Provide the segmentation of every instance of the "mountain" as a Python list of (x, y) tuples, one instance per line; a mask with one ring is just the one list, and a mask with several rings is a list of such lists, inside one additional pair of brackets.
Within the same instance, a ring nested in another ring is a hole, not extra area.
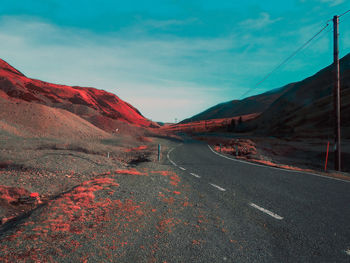
[(39, 104), (53, 108), (63, 109), (77, 115), (103, 130), (110, 131), (115, 130), (122, 123), (126, 123), (141, 127), (159, 127), (159, 125), (147, 119), (135, 108), (115, 95), (106, 91), (93, 88), (74, 86), (70, 86), (54, 84), (34, 79), (29, 78), (0, 58), (0, 96), (4, 99), (13, 99), (26, 102)]
[[(333, 66), (329, 65), (312, 76), (301, 81), (292, 83), (280, 88), (258, 95), (253, 96), (242, 100), (235, 100), (228, 102), (219, 104), (203, 112), (185, 120), (181, 123), (202, 120), (227, 118), (256, 113), (260, 113), (258, 117), (245, 123), (240, 127), (241, 131), (247, 130), (251, 131), (255, 129), (255, 133), (260, 135), (313, 137), (331, 138), (333, 135), (334, 124), (333, 109), (333, 93), (334, 81)], [(350, 138), (350, 54), (348, 54), (340, 60), (341, 92), (341, 118), (342, 134), (343, 138)]]
[[(312, 76), (294, 84), (292, 88), (285, 92), (270, 105), (257, 119), (252, 122), (258, 127), (257, 133), (281, 136), (286, 135), (293, 135), (307, 137), (312, 136), (330, 137), (333, 133), (334, 118), (333, 115), (333, 96), (334, 78), (332, 64)], [(350, 53), (340, 60), (341, 84), (341, 106), (342, 128), (343, 137), (350, 138)]]
[(227, 102), (221, 103), (210, 108), (200, 113), (180, 122), (183, 123), (187, 123), (197, 121), (213, 119), (217, 119), (228, 118), (256, 113), (260, 113), (264, 111), (278, 98), (284, 93), (293, 87), (293, 83), (283, 87), (257, 95), (246, 98), (242, 100), (234, 100)]

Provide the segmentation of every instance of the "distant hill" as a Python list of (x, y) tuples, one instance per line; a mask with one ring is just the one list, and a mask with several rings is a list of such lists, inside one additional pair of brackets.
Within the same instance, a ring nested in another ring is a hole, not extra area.
[[(333, 112), (333, 91), (334, 83), (333, 66), (329, 65), (312, 76), (305, 79), (268, 92), (241, 100), (235, 100), (228, 102), (219, 104), (203, 112), (181, 122), (186, 123), (193, 121), (224, 118), (235, 117), (247, 114), (260, 113), (258, 117), (245, 123), (241, 128), (263, 135), (283, 136), (322, 137), (333, 137), (334, 121)], [(350, 138), (350, 53), (340, 60), (342, 100), (341, 110), (342, 126), (342, 138)]]
[[(141, 127), (159, 127), (158, 124), (147, 119), (135, 108), (115, 95), (111, 93), (93, 88), (89, 88), (74, 86), (70, 86), (54, 84), (34, 79), (30, 79), (4, 61), (0, 59), (0, 97), (5, 100), (11, 100), (22, 101), (28, 103), (40, 104), (52, 108), (56, 108), (68, 111), (82, 118), (103, 130), (107, 131), (111, 131), (121, 126), (121, 122)], [(48, 108), (35, 106), (29, 107), (33, 110), (37, 109), (40, 110), (37, 114), (44, 114), (44, 108), (51, 112), (53, 111)], [(73, 116), (65, 114), (68, 119)]]
[[(312, 76), (294, 84), (293, 87), (283, 94), (270, 105), (254, 122), (258, 128), (257, 133), (277, 135), (282, 136), (288, 134), (306, 137), (319, 136), (326, 137), (333, 134), (333, 96), (334, 78), (332, 64)], [(343, 137), (350, 138), (350, 53), (340, 60), (341, 80), (341, 87), (342, 93), (341, 100), (342, 104), (341, 109)]]
[(198, 114), (184, 120), (179, 123), (186, 123), (205, 120), (214, 119), (228, 118), (256, 113), (260, 113), (264, 111), (278, 98), (283, 94), (293, 87), (293, 83), (283, 87), (257, 95), (246, 98), (242, 100), (234, 100), (227, 102), (221, 103), (210, 108)]

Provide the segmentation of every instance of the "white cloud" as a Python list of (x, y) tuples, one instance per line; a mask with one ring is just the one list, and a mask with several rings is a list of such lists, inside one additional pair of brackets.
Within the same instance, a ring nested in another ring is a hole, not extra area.
[(319, 0), (323, 3), (327, 3), (331, 6), (336, 6), (341, 4), (345, 2), (345, 0)]
[[(2, 17), (1, 21), (0, 41), (2, 45), (2, 58), (28, 76), (50, 82), (71, 85), (90, 86), (109, 91), (114, 93), (135, 106), (146, 116), (155, 120), (170, 121), (174, 118), (182, 119), (203, 109), (204, 106), (210, 106), (213, 102), (207, 99), (208, 93), (212, 93), (211, 99), (219, 100), (214, 87), (207, 87), (185, 79), (189, 76), (199, 74), (194, 64), (185, 58), (193, 56), (201, 57), (202, 52), (219, 52), (233, 46), (234, 39), (230, 38), (206, 39), (182, 39), (178, 38), (162, 39), (144, 38), (140, 40), (128, 39), (121, 36), (102, 36), (70, 28), (62, 29), (32, 18), (8, 17)], [(210, 72), (210, 69), (206, 68), (202, 70)]]
[[(312, 0), (312, 1), (320, 3), (326, 3), (330, 5), (331, 7), (339, 5), (345, 2), (345, 0)], [(299, 2), (303, 3), (311, 1), (309, 0), (299, 0)]]
[(281, 20), (281, 18), (271, 19), (270, 14), (266, 13), (267, 12), (264, 12), (260, 13), (259, 17), (254, 19), (248, 19), (241, 22), (240, 25), (246, 28), (251, 29), (260, 29), (268, 26), (272, 24)]
[[(134, 105), (147, 117), (157, 121), (173, 121), (175, 117), (179, 119), (186, 118), (220, 102), (228, 101), (237, 97), (260, 80), (262, 76), (270, 70), (294, 49), (295, 43), (291, 42), (276, 46), (276, 38), (272, 36), (261, 36), (248, 32), (236, 32), (231, 35), (213, 38), (199, 38), (178, 37), (166, 35), (154, 37), (150, 35), (138, 35), (131, 31), (126, 34), (125, 30), (108, 35), (101, 35), (72, 28), (62, 28), (27, 17), (0, 17), (0, 37), (2, 58), (28, 76), (50, 82), (72, 85), (91, 86), (112, 92)], [(271, 20), (269, 15), (262, 15), (262, 24), (270, 24), (278, 20)], [(168, 21), (169, 25), (178, 21)], [(134, 27), (129, 30), (138, 30)]]
[[(197, 19), (191, 18), (193, 19), (182, 20), (172, 19), (164, 20), (160, 20), (150, 19), (145, 21), (141, 21), (142, 27), (141, 29), (143, 30), (152, 29), (166, 29), (172, 27), (176, 27), (186, 25), (193, 23), (197, 21)], [(136, 30), (140, 30), (140, 27), (136, 28), (137, 27), (133, 28)]]

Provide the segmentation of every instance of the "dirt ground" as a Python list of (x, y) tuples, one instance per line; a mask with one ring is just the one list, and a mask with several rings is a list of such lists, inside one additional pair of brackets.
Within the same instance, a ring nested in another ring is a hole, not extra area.
[[(172, 262), (174, 251), (189, 251), (192, 256), (189, 260), (196, 263), (203, 254), (204, 249), (211, 244), (209, 232), (218, 232), (231, 245), (237, 247), (238, 253), (244, 253), (243, 244), (237, 237), (228, 232), (225, 223), (215, 212), (217, 205), (210, 204), (178, 175), (166, 161), (166, 152), (180, 141), (165, 139), (157, 137), (134, 140), (130, 138), (114, 138), (98, 141), (74, 141), (53, 139), (23, 138), (2, 133), (1, 135), (0, 168), (0, 262)], [(162, 146), (161, 162), (157, 162), (157, 148), (159, 142)]]
[(153, 143), (151, 138), (140, 137), (135, 140), (129, 137), (121, 135), (117, 135), (108, 139), (96, 140), (76, 140), (51, 138), (25, 138), (2, 132), (0, 136), (1, 147), (0, 152), (0, 185), (11, 187), (23, 188), (32, 193), (38, 192), (42, 198), (48, 198), (69, 190), (73, 187), (100, 174), (128, 167), (136, 164), (140, 162), (150, 162), (155, 160), (156, 145)]
[[(234, 248), (239, 258), (250, 248), (245, 246), (245, 237), (236, 233), (216, 214), (217, 204), (212, 204), (200, 193), (186, 182), (166, 160), (166, 152), (181, 141), (175, 138), (115, 136), (109, 139), (82, 141), (42, 138), (23, 138), (2, 132), (0, 136), (1, 147), (0, 156), (0, 262), (173, 262), (174, 251), (186, 251), (191, 255), (190, 262), (197, 262), (204, 257), (209, 261), (215, 262), (210, 257), (211, 234), (215, 232), (222, 236), (222, 240)], [(239, 149), (238, 157), (253, 161), (262, 160), (286, 164), (301, 152), (299, 164), (309, 167), (311, 160), (304, 156), (309, 152), (316, 152), (323, 149), (318, 141), (309, 142), (309, 146), (302, 141), (296, 142), (280, 141), (275, 139), (219, 138), (209, 136), (200, 139), (207, 140), (217, 150), (227, 154), (235, 155), (234, 149)], [(157, 148), (159, 142), (162, 146), (161, 161), (157, 162)], [(319, 170), (322, 167), (319, 159)]]

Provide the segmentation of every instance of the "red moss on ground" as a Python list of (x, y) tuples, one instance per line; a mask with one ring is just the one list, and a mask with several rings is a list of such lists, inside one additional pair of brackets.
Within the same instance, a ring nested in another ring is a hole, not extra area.
[(126, 152), (139, 151), (140, 151), (148, 149), (148, 146), (146, 145), (141, 145), (141, 146), (128, 149), (123, 150)]
[(25, 189), (24, 188), (16, 187), (11, 187), (0, 185), (0, 202), (5, 202), (9, 204), (12, 202), (14, 202), (18, 201), (19, 198), (25, 196), (30, 196), (31, 193)]
[(227, 138), (213, 137), (209, 137), (201, 136), (199, 137), (195, 137), (196, 139), (204, 141), (213, 146), (213, 149), (218, 152), (234, 155), (243, 156), (241, 155), (248, 156), (253, 156), (257, 155), (258, 151), (257, 150), (256, 143), (249, 139), (233, 139)]
[(171, 171), (151, 171), (151, 173), (159, 174), (163, 176), (170, 177), (169, 180), (170, 180), (170, 184), (174, 186), (178, 186), (178, 185), (180, 181), (180, 180), (179, 176), (175, 173)]
[(158, 222), (156, 229), (161, 233), (165, 232), (169, 233), (173, 232), (174, 227), (181, 222), (181, 220), (173, 218), (165, 218)]
[(192, 245), (200, 245), (201, 243), (201, 241), (199, 240), (192, 240)]
[(116, 170), (115, 173), (120, 174), (136, 175), (141, 175), (148, 176), (148, 174), (146, 173), (142, 173), (138, 171), (135, 169), (130, 169), (126, 170)]
[[(112, 259), (111, 250), (125, 251), (122, 247), (130, 245), (123, 232), (127, 229), (133, 229), (137, 232), (142, 226), (129, 228), (133, 225), (137, 225), (139, 221), (144, 215), (143, 206), (146, 204), (136, 204), (132, 199), (120, 200), (113, 200), (101, 197), (102, 193), (118, 188), (119, 184), (112, 178), (96, 178), (83, 183), (69, 192), (64, 194), (56, 200), (49, 201), (39, 217), (32, 221), (27, 221), (12, 234), (4, 238), (0, 247), (0, 262), (20, 262), (24, 261), (45, 262), (55, 262), (51, 255), (64, 259), (68, 259), (72, 253), (81, 254), (81, 247), (97, 239), (102, 240), (106, 231), (113, 231), (112, 244), (102, 243), (95, 243), (94, 246), (100, 254)], [(90, 252), (82, 261), (86, 260), (95, 252)], [(108, 230), (104, 228), (107, 223), (113, 228)], [(109, 245), (114, 246), (108, 249)], [(75, 238), (78, 234), (79, 238)]]
[[(203, 212), (199, 214), (201, 222), (197, 222), (197, 212), (188, 220), (185, 215), (191, 215), (191, 210), (197, 207), (191, 204), (186, 194), (189, 190), (186, 185), (182, 184), (179, 176), (171, 171), (150, 171), (147, 169), (127, 169), (108, 172), (101, 171), (94, 173), (94, 178), (84, 181), (74, 188), (47, 202), (36, 210), (22, 223), (17, 226), (0, 240), (0, 262), (55, 262), (57, 258), (69, 262), (89, 262), (97, 258), (104, 262), (114, 262), (126, 257), (129, 252), (143, 245), (144, 254), (150, 254), (151, 260), (159, 261), (159, 251), (168, 245), (166, 240), (181, 228), (186, 227), (193, 230), (194, 224), (198, 224), (198, 231), (204, 231), (208, 225), (205, 221)], [(139, 188), (134, 189), (122, 188), (124, 180), (128, 182), (138, 180), (142, 183), (152, 178), (152, 183), (155, 179), (162, 183), (158, 197), (151, 193), (152, 204), (135, 191), (144, 192), (143, 185)], [(142, 237), (151, 233), (151, 243), (139, 243)], [(36, 191), (28, 192), (28, 197), (31, 193), (34, 199), (39, 196)], [(187, 241), (191, 245), (191, 240), (199, 238), (192, 235)], [(125, 176), (126, 175), (148, 175), (151, 177)], [(134, 200), (141, 197), (142, 202)]]
[(174, 175), (175, 173), (171, 171), (151, 171), (151, 173), (159, 174), (163, 176), (165, 176)]
[(30, 197), (34, 197), (35, 198), (39, 197), (39, 194), (35, 192), (33, 193), (32, 194), (31, 192)]

